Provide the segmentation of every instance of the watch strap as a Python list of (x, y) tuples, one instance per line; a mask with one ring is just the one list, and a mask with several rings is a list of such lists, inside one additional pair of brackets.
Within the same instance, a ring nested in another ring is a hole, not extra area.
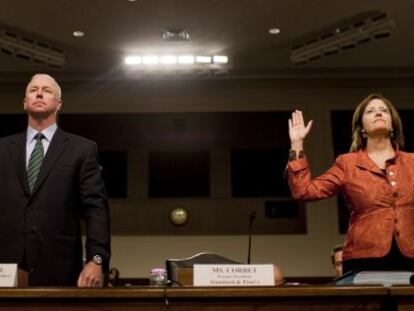
[(304, 156), (304, 150), (300, 150), (298, 153), (296, 150), (292, 149), (290, 149), (289, 152), (288, 160), (291, 161), (305, 157)]

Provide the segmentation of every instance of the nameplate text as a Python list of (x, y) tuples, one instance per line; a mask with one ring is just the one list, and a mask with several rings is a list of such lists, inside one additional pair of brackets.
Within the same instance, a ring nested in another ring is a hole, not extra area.
[(271, 264), (255, 264), (251, 265), (243, 264), (195, 264), (194, 267), (193, 282), (194, 286), (228, 287), (239, 286), (247, 287), (252, 286), (275, 286), (274, 275), (274, 266)]

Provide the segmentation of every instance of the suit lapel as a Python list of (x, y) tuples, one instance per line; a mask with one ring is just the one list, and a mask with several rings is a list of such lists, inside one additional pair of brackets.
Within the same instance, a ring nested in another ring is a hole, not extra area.
[(26, 137), (27, 133), (26, 131), (18, 135), (17, 134), (15, 139), (11, 141), (10, 146), (11, 155), (18, 177), (20, 183), (26, 194), (26, 195), (30, 195), (27, 182), (26, 158)]
[(38, 189), (47, 177), (61, 155), (67, 147), (67, 142), (68, 138), (64, 131), (63, 131), (58, 128), (55, 133), (50, 144), (45, 156), (43, 163), (40, 170), (39, 175), (34, 186), (33, 195)]

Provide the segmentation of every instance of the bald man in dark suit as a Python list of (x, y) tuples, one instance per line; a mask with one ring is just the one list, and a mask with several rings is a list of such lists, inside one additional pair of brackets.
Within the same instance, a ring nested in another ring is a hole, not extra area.
[[(24, 101), (24, 107), (28, 115), (28, 128), (25, 132), (0, 139), (0, 263), (18, 263), (19, 267), (27, 271), (29, 276), (29, 286), (70, 286), (89, 287), (102, 285), (103, 274), (108, 268), (110, 256), (110, 225), (107, 196), (97, 159), (97, 147), (95, 143), (79, 136), (67, 133), (58, 127), (56, 123), (57, 115), (62, 106), (61, 89), (55, 79), (46, 74), (35, 74), (27, 86)], [(86, 236), (85, 250), (86, 264), (82, 259), (81, 220), (85, 220)]]

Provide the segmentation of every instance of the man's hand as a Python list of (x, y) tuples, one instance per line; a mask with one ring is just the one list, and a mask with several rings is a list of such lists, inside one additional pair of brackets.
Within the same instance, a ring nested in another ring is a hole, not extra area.
[(77, 282), (77, 286), (80, 287), (99, 287), (103, 286), (103, 279), (102, 266), (97, 264), (92, 261), (91, 261), (86, 264), (80, 274)]

